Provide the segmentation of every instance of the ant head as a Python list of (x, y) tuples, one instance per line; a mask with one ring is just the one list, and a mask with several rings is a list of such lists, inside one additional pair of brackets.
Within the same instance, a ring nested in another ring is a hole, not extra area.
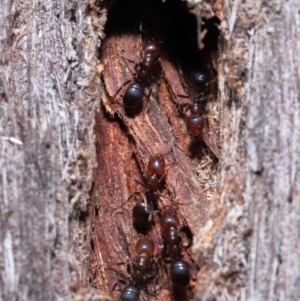
[(177, 228), (179, 225), (179, 220), (175, 211), (176, 210), (164, 210), (161, 214), (160, 218), (161, 226), (162, 230), (163, 230), (167, 229), (171, 227), (173, 228)]
[(144, 254), (148, 257), (149, 257), (153, 256), (154, 252), (155, 249), (154, 244), (151, 238), (147, 237), (140, 238), (136, 245), (135, 250), (138, 255), (140, 255)]
[(163, 176), (165, 173), (165, 160), (163, 155), (159, 154), (154, 156), (152, 157), (150, 157), (147, 168), (147, 173), (150, 174), (155, 174), (159, 177)]
[(154, 58), (154, 59), (158, 59), (160, 55), (161, 51), (161, 49), (159, 41), (152, 37), (147, 39), (144, 45), (144, 55), (146, 56), (150, 56)]

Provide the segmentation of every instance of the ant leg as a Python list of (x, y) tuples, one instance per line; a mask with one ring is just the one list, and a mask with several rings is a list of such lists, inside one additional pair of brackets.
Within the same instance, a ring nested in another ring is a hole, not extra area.
[(203, 101), (212, 97), (214, 96), (211, 94), (209, 94), (205, 96), (202, 96), (198, 99), (196, 99), (197, 103), (199, 101)]
[(115, 93), (112, 98), (115, 99), (116, 95), (117, 96), (124, 86), (125, 86), (129, 83), (133, 81), (132, 80), (128, 80), (126, 81), (122, 84), (120, 88), (118, 88), (118, 89)]
[(146, 197), (146, 195), (142, 193), (138, 193), (144, 196), (143, 199), (145, 206), (145, 212), (149, 214), (148, 220), (151, 221), (152, 217), (152, 214), (156, 213), (160, 212), (159, 211), (151, 209), (148, 209), (148, 205)]
[(154, 195), (166, 198), (168, 198), (168, 196), (160, 194), (161, 193), (153, 192)]
[(176, 137), (183, 135), (189, 135), (189, 133), (187, 132), (181, 132), (183, 133), (176, 134), (175, 137)]
[[(205, 129), (209, 128), (209, 124), (208, 121), (207, 116), (205, 116), (205, 120), (206, 126), (205, 124)], [(201, 137), (203, 134), (212, 135), (215, 133), (205, 131), (204, 129), (202, 132), (202, 133)]]
[(149, 101), (152, 90), (152, 86), (149, 90), (149, 91), (146, 102), (143, 112), (143, 117), (145, 115), (146, 109), (147, 106)]
[(143, 187), (145, 187), (145, 185), (143, 183), (136, 179), (131, 177), (131, 176), (129, 177), (135, 182), (139, 184)]
[(150, 292), (147, 286), (147, 283), (145, 282), (148, 282), (156, 278), (156, 276), (151, 276), (147, 277), (144, 281), (145, 285), (144, 286), (145, 292), (149, 295), (153, 297), (156, 297), (156, 294), (152, 292)]
[[(136, 74), (136, 68), (138, 64), (132, 60), (126, 57), (125, 57), (121, 54), (118, 55), (124, 60), (125, 64), (132, 76), (134, 78)], [(128, 60), (130, 63), (134, 64), (134, 70), (132, 70), (132, 69), (127, 62)], [(131, 81), (133, 81), (132, 79)]]
[(165, 172), (159, 179), (158, 184), (160, 184), (165, 180), (168, 173), (169, 169), (166, 171)]
[(203, 131), (202, 134), (213, 135), (215, 133)]
[(111, 209), (116, 210), (124, 206), (134, 195), (138, 195), (142, 193), (139, 192), (135, 192), (131, 194), (126, 201), (125, 201), (118, 206), (114, 208)]
[(183, 98), (190, 99), (191, 97), (187, 95), (179, 94), (177, 94), (175, 95), (181, 98)]

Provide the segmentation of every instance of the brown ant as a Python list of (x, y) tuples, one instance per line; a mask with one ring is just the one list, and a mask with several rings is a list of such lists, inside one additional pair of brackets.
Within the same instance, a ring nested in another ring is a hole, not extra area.
[[(184, 75), (180, 67), (179, 70), (181, 77), (185, 79), (183, 85), (190, 96), (178, 94), (177, 97), (188, 98), (192, 98), (194, 102), (181, 104), (182, 107), (187, 106), (184, 112), (184, 118), (188, 134), (193, 138), (191, 139), (196, 139), (196, 142), (203, 141), (207, 146), (215, 155), (219, 159), (219, 151), (217, 146), (213, 144), (212, 140), (208, 139), (205, 135), (214, 134), (207, 131), (208, 127), (208, 120), (205, 114), (205, 100), (213, 96), (211, 94), (203, 96), (211, 80), (210, 70), (205, 66), (201, 66), (196, 70), (188, 72), (188, 75)], [(189, 110), (190, 112), (189, 114), (185, 113)], [(192, 145), (196, 147), (196, 144)]]
[[(185, 115), (185, 121), (187, 129), (188, 132), (191, 137), (195, 138), (202, 139), (202, 135), (207, 124), (207, 121), (204, 115), (204, 112), (203, 103), (200, 102), (205, 99), (203, 98), (199, 99), (196, 99), (192, 104), (188, 106), (188, 110), (190, 110), (190, 115)], [(209, 97), (211, 96), (207, 96), (207, 98)]]
[(179, 225), (179, 220), (175, 213), (171, 212), (173, 211), (166, 210), (164, 211), (163, 211), (160, 217), (161, 230), (161, 234), (163, 239), (164, 245), (164, 253), (165, 257), (169, 256), (173, 259), (171, 260), (179, 259), (181, 256), (181, 249), (180, 245), (181, 241), (181, 237), (179, 233), (180, 232)]
[(171, 280), (173, 285), (177, 287), (187, 287), (190, 281), (190, 268), (188, 263), (180, 259), (182, 257), (181, 252), (181, 237), (179, 233), (180, 232), (179, 221), (178, 217), (172, 211), (166, 210), (161, 215), (160, 220), (163, 240), (164, 242), (164, 256), (170, 256), (172, 261), (170, 269), (170, 274)]
[[(163, 154), (158, 154), (150, 157), (145, 173), (143, 177), (144, 183), (136, 179), (132, 178), (132, 180), (146, 188), (145, 194), (141, 192), (135, 192), (130, 195), (128, 199), (115, 209), (122, 207), (126, 203), (135, 195), (140, 195), (144, 198), (138, 201), (133, 208), (132, 215), (134, 223), (138, 223), (138, 228), (144, 228), (144, 226), (148, 227), (151, 220), (152, 214), (158, 212), (155, 207), (155, 196), (165, 196), (157, 192), (161, 188), (161, 184), (166, 175), (166, 165), (164, 156), (168, 154), (161, 155)], [(143, 227), (139, 226), (143, 225)]]
[(166, 155), (170, 153), (168, 153), (163, 155), (162, 154), (158, 154), (150, 157), (146, 170), (144, 174), (144, 180), (145, 184), (136, 179), (133, 179), (134, 181), (142, 186), (146, 188), (146, 194), (152, 194), (162, 196), (162, 195), (158, 193), (158, 191), (161, 187), (161, 185), (166, 176), (167, 172), (166, 169), (166, 165), (164, 157)]
[[(159, 70), (160, 52), (161, 54), (159, 41), (154, 38), (148, 38), (144, 44), (143, 48), (143, 52), (144, 56), (140, 62), (135, 64), (134, 69), (133, 79), (124, 82), (121, 87), (117, 90), (116, 95), (126, 85), (131, 82), (127, 88), (123, 97), (123, 102), (125, 111), (129, 115), (135, 115), (141, 111), (146, 88), (147, 88), (155, 81), (158, 76), (160, 69)], [(147, 103), (151, 93), (151, 89), (150, 88), (147, 98)]]
[[(207, 87), (208, 83), (210, 79), (210, 72), (208, 68), (204, 66), (197, 68), (199, 69), (188, 73), (188, 76), (184, 75), (180, 67), (178, 68), (182, 78), (186, 79), (187, 87), (185, 83), (184, 85), (189, 92), (192, 88), (196, 92), (196, 96), (192, 104), (184, 104), (181, 106), (188, 106), (187, 110), (190, 110), (190, 115), (185, 115), (185, 121), (187, 128), (188, 133), (194, 138), (202, 138), (202, 134), (204, 129), (206, 125), (206, 119), (204, 116), (204, 106), (203, 101), (211, 97), (210, 95), (204, 97), (203, 95)], [(185, 95), (176, 95), (183, 98), (190, 98), (189, 96)]]
[[(192, 104), (183, 104), (183, 106), (188, 105), (188, 109), (190, 109), (190, 116), (185, 116), (185, 120), (189, 134), (193, 137), (197, 137), (200, 136), (205, 126), (205, 118), (203, 117), (204, 109), (203, 101), (212, 96), (210, 95), (203, 97), (209, 83), (210, 77), (210, 72), (208, 68), (204, 66), (199, 66), (197, 70), (187, 71), (188, 75), (184, 74), (182, 70), (179, 61), (178, 63), (178, 67), (181, 78), (186, 80), (182, 82), (189, 95), (190, 94), (193, 95), (194, 100)], [(179, 94), (178, 97), (185, 98), (192, 98), (187, 95), (183, 95)]]
[(120, 297), (120, 301), (139, 301), (140, 290), (143, 286), (148, 294), (150, 294), (145, 283), (155, 276), (146, 277), (146, 275), (151, 269), (153, 262), (154, 262), (153, 257), (155, 248), (152, 239), (145, 237), (140, 239), (135, 246), (135, 250), (137, 254), (136, 258), (132, 264), (132, 272), (128, 271), (130, 275), (130, 279), (129, 284), (122, 291)]
[(147, 167), (146, 174), (146, 184), (148, 189), (153, 192), (158, 190), (160, 184), (165, 177), (166, 175), (166, 166), (164, 156), (166, 155), (158, 154), (150, 157)]

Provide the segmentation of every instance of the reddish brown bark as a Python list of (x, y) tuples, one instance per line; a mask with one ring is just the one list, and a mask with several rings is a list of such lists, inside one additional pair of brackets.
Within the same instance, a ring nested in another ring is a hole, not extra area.
[[(124, 110), (122, 103), (122, 96), (128, 85), (126, 85), (118, 92), (123, 83), (132, 78), (132, 74), (125, 71), (132, 62), (140, 61), (141, 36), (126, 34), (107, 37), (102, 49), (104, 87), (102, 98), (107, 111), (120, 117), (115, 119), (108, 114), (101, 112), (96, 115), (97, 154), (98, 165), (93, 196), (95, 209), (90, 212), (94, 217), (94, 228), (92, 240), (95, 254), (91, 268), (95, 273), (96, 287), (106, 291), (111, 290), (118, 278), (118, 270), (127, 280), (126, 263), (132, 262), (136, 256), (134, 247), (138, 237), (133, 225), (131, 214), (134, 203), (134, 199), (124, 204), (132, 192), (145, 192), (145, 188), (133, 182), (134, 177), (143, 183), (146, 165), (151, 155), (160, 154), (165, 154), (167, 169), (164, 188), (158, 192), (166, 197), (158, 197), (158, 205), (161, 211), (168, 208), (176, 211), (182, 225), (188, 227), (194, 235), (208, 218), (208, 210), (207, 195), (215, 188), (208, 185), (215, 184), (215, 173), (208, 172), (214, 164), (213, 155), (207, 155), (200, 160), (206, 166), (202, 168), (198, 161), (189, 157), (189, 144), (192, 140), (186, 135), (177, 136), (186, 130), (184, 120), (179, 113), (177, 104), (186, 100), (175, 100), (174, 94), (179, 93), (178, 89), (170, 92), (170, 87), (174, 83), (182, 90), (181, 94), (185, 93), (178, 74), (163, 55), (162, 60), (162, 75), (159, 82), (153, 84), (151, 96), (147, 107), (145, 103), (142, 112), (133, 118), (128, 116)], [(172, 289), (167, 275), (160, 261), (157, 263), (159, 267), (158, 283), (153, 287), (157, 293), (156, 300), (164, 300), (166, 292)], [(158, 246), (163, 244), (160, 234), (159, 216), (154, 216), (155, 224), (148, 233)], [(185, 259), (192, 265), (193, 261), (191, 257), (190, 249), (183, 251)], [(167, 71), (172, 68), (173, 77), (165, 78), (163, 74)], [(161, 251), (157, 246), (156, 253), (159, 257)], [(193, 285), (191, 281), (188, 295), (192, 293), (191, 289)], [(126, 53), (126, 59), (121, 57), (120, 53)], [(208, 183), (208, 177), (212, 178), (213, 182)], [(150, 295), (145, 295), (145, 299), (151, 299)], [(179, 139), (181, 145), (177, 145)]]

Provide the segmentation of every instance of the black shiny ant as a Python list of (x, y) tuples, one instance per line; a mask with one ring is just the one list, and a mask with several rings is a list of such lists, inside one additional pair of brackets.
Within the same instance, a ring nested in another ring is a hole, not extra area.
[(144, 286), (146, 291), (149, 295), (150, 293), (147, 288), (146, 283), (147, 282), (156, 276), (152, 276), (146, 277), (146, 274), (150, 272), (154, 261), (153, 257), (155, 249), (153, 241), (149, 237), (144, 237), (139, 240), (136, 245), (135, 250), (137, 254), (136, 258), (132, 264), (132, 272), (129, 272), (130, 276), (129, 286), (128, 284), (122, 291), (120, 297), (120, 301), (139, 301), (140, 289)]
[(170, 275), (172, 283), (175, 287), (179, 287), (186, 288), (188, 285), (190, 281), (191, 275), (190, 271), (190, 267), (188, 263), (182, 260), (177, 260), (173, 262), (172, 263), (170, 269)]
[(132, 216), (135, 223), (144, 224), (148, 224), (150, 219), (151, 219), (151, 216), (152, 210), (150, 214), (149, 209), (150, 208), (147, 208), (144, 200), (141, 200), (137, 202), (133, 208), (132, 212)]
[[(142, 108), (143, 101), (145, 94), (145, 89), (149, 87), (158, 77), (160, 71), (160, 67), (159, 63), (161, 50), (160, 49), (160, 43), (154, 38), (148, 38), (144, 44), (143, 49), (143, 56), (140, 62), (135, 64), (134, 69), (133, 79), (125, 82), (123, 84), (118, 90), (116, 94), (126, 85), (131, 82), (127, 88), (123, 97), (123, 101), (125, 112), (129, 115), (134, 115), (140, 112)], [(150, 97), (152, 88), (150, 88), (147, 98), (147, 103)]]
[(139, 300), (140, 290), (137, 286), (133, 285), (127, 285), (123, 290), (121, 293), (119, 300), (122, 301), (137, 301)]
[(145, 199), (137, 202), (134, 206), (132, 212), (133, 223), (134, 227), (138, 233), (141, 233), (146, 234), (150, 229), (153, 223), (152, 216), (153, 214), (158, 212), (157, 210), (153, 210), (153, 201), (151, 201), (147, 203)]
[(203, 96), (206, 90), (209, 83), (211, 77), (210, 72), (208, 68), (204, 66), (200, 66), (197, 70), (194, 70), (187, 73), (187, 75), (183, 75), (182, 70), (180, 70), (181, 76), (183, 76), (184, 77), (189, 88), (197, 92), (195, 93), (199, 96)]

